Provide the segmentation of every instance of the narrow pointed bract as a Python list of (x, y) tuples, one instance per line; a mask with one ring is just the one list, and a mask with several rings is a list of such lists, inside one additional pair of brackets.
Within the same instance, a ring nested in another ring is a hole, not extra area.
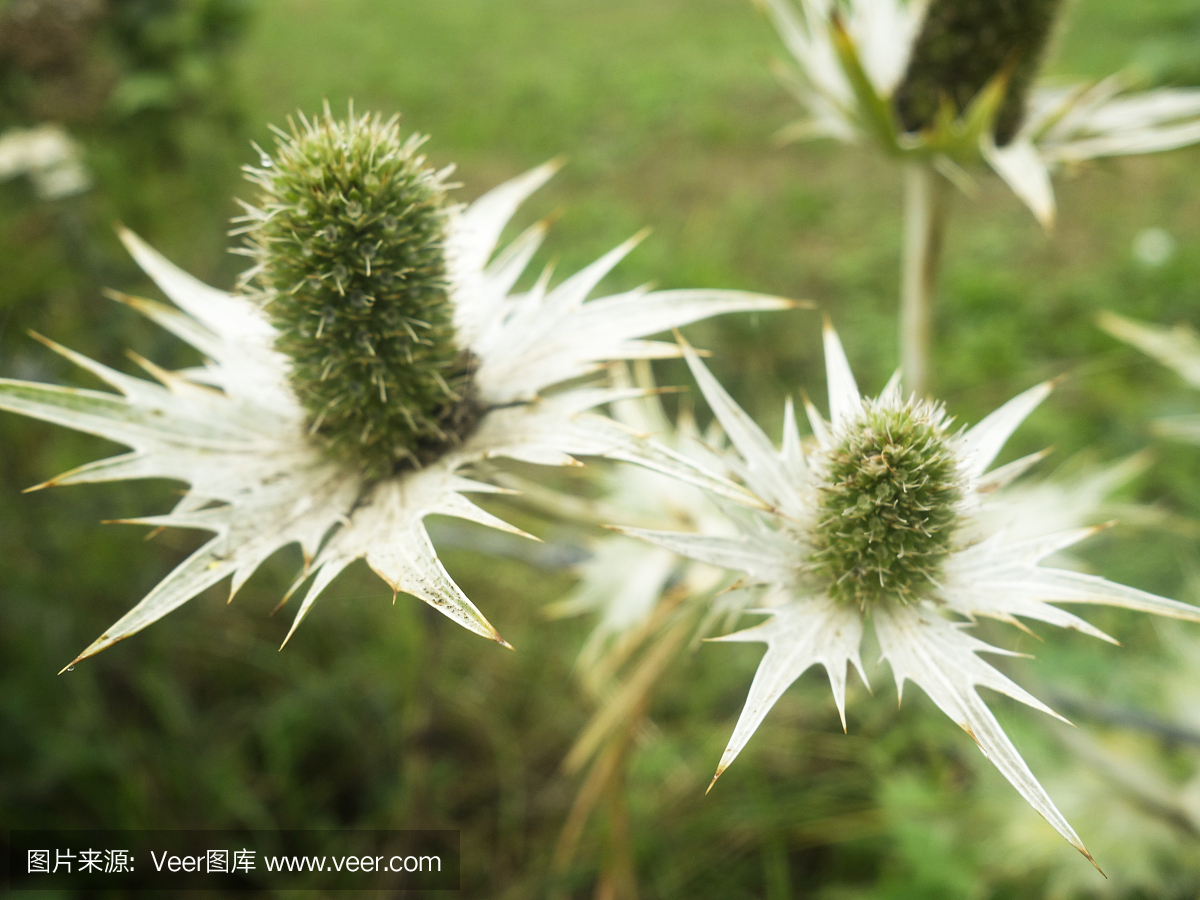
[[(844, 727), (847, 668), (852, 665), (866, 682), (859, 655), (864, 628), (869, 620), (901, 694), (905, 681), (913, 681), (975, 741), (984, 754), (1050, 825), (1090, 860), (1083, 843), (1043, 789), (977, 692), (979, 686), (998, 691), (1042, 712), (1058, 715), (985, 661), (979, 653), (1016, 655), (973, 637), (967, 629), (980, 616), (1023, 627), (1023, 617), (1112, 639), (1058, 604), (1086, 603), (1111, 605), (1200, 623), (1199, 608), (1075, 571), (1042, 565), (1044, 560), (1100, 531), (1057, 517), (1045, 522), (1040, 502), (1007, 501), (1003, 487), (1041, 455), (1037, 454), (987, 472), (1013, 430), (1049, 395), (1052, 384), (1039, 384), (1014, 398), (971, 428), (956, 429), (940, 406), (904, 396), (895, 378), (878, 398), (861, 397), (836, 334), (827, 323), (825, 337), (830, 423), (808, 404), (814, 438), (809, 445), (797, 439), (789, 403), (781, 451), (734, 404), (685, 342), (683, 353), (713, 411), (727, 431), (734, 423), (743, 437), (732, 443), (742, 459), (731, 464), (760, 499), (739, 523), (743, 533), (731, 537), (641, 530), (631, 533), (676, 552), (741, 573), (747, 586), (758, 585), (766, 621), (718, 640), (765, 642), (768, 647), (716, 774), (730, 765), (787, 687), (814, 664), (824, 666)], [(1071, 526), (1047, 532), (1057, 522)]]
[[(115, 295), (201, 352), (202, 366), (171, 373), (143, 361), (154, 381), (127, 376), (47, 341), (54, 350), (106, 382), (116, 393), (0, 379), (0, 408), (103, 437), (129, 447), (129, 452), (82, 466), (43, 485), (161, 477), (189, 485), (173, 511), (139, 520), (149, 526), (200, 529), (214, 535), (80, 655), (81, 660), (142, 629), (207, 588), (231, 577), (233, 592), (279, 547), (299, 543), (306, 563), (293, 592), (311, 577), (291, 631), (347, 564), (362, 558), (395, 591), (413, 594), (470, 630), (500, 643), (504, 640), (443, 568), (423, 523), (426, 515), (445, 515), (521, 533), (461, 495), (500, 489), (470, 476), (472, 464), (499, 456), (549, 465), (573, 464), (581, 454), (635, 460), (721, 491), (728, 482), (696, 473), (677, 456), (589, 410), (621, 395), (615, 388), (577, 382), (613, 359), (677, 356), (677, 345), (642, 338), (719, 313), (787, 308), (792, 301), (736, 291), (635, 291), (588, 301), (602, 277), (633, 247), (629, 242), (553, 288), (545, 276), (527, 291), (512, 291), (545, 230), (538, 225), (495, 255), (499, 235), (522, 201), (554, 173), (553, 162), (502, 185), (464, 208), (440, 204), (441, 174), (428, 175), (413, 152), (419, 140), (401, 141), (394, 123), (367, 116), (338, 123), (326, 116), (280, 137), (280, 162), (254, 171), (254, 180), (273, 184), (262, 209), (246, 206), (256, 232), (251, 293), (217, 291), (181, 271), (127, 230), (119, 233), (130, 253), (174, 305)], [(321, 387), (323, 377), (356, 385), (357, 372), (377, 391), (367, 418)], [(274, 228), (284, 205), (325, 204), (318, 234)], [(405, 295), (385, 265), (401, 269), (415, 259), (427, 269), (427, 280)], [(417, 187), (424, 218), (407, 224), (390, 216), (417, 201), (395, 185), (406, 179)], [(281, 174), (291, 153), (305, 164), (292, 174), (311, 187), (296, 186)], [(342, 343), (323, 374), (321, 334)], [(416, 316), (421, 306), (436, 314), (438, 337), (431, 337)], [(427, 243), (414, 249), (380, 244), (391, 235)], [(375, 197), (382, 175), (393, 181), (391, 195)]]

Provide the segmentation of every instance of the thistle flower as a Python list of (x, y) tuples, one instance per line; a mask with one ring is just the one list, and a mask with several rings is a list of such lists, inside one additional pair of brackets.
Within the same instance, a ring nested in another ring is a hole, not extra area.
[(1046, 228), (1054, 222), (1055, 202), (1049, 175), (1060, 166), (1093, 158), (1164, 151), (1200, 141), (1200, 89), (1160, 89), (1132, 94), (1119, 74), (1093, 84), (1053, 87), (1032, 85), (1062, 0), (1028, 0), (1003, 6), (974, 0), (800, 0), (798, 11), (790, 0), (762, 0), (798, 69), (785, 71), (784, 80), (808, 115), (784, 133), (793, 139), (832, 137), (849, 143), (869, 139), (896, 157), (928, 159), (953, 181), (964, 182), (961, 166), (985, 160)]
[(551, 289), (548, 269), (527, 292), (511, 290), (544, 237), (545, 222), (528, 229), (489, 262), (501, 231), (520, 203), (555, 172), (557, 164), (546, 164), (489, 192), (465, 209), (445, 203), (446, 174), (425, 167), (418, 138), (401, 139), (397, 121), (364, 115), (337, 122), (326, 107), (324, 116), (278, 132), (276, 154), (247, 172), (263, 193), (240, 221), (253, 264), (239, 293), (226, 293), (193, 280), (125, 229), (119, 234), (133, 257), (176, 306), (135, 298), (117, 297), (202, 352), (205, 365), (172, 373), (135, 356), (158, 383), (125, 375), (42, 338), (47, 345), (121, 393), (0, 380), (0, 407), (117, 441), (132, 452), (82, 466), (41, 486), (136, 478), (168, 478), (190, 484), (171, 513), (134, 520), (148, 525), (203, 529), (215, 534), (77, 658), (83, 659), (144, 627), (229, 576), (232, 596), (263, 561), (285, 544), (299, 543), (306, 563), (292, 591), (313, 577), (288, 637), (334, 577), (361, 557), (394, 589), (415, 595), (471, 631), (505, 643), (443, 568), (422, 522), (427, 515), (447, 515), (518, 533), (517, 529), (475, 505), (463, 494), (503, 490), (472, 476), (470, 465), (496, 456), (549, 465), (574, 465), (574, 454), (632, 458), (670, 469), (676, 463), (589, 409), (620, 396), (614, 389), (586, 384), (550, 389), (595, 371), (607, 360), (678, 355), (674, 345), (639, 338), (720, 312), (785, 308), (789, 301), (730, 291), (649, 291), (643, 288), (584, 302), (598, 283), (638, 241), (628, 241)]
[(686, 344), (683, 351), (704, 395), (740, 457), (740, 477), (759, 502), (745, 505), (747, 518), (738, 537), (626, 530), (683, 555), (742, 573), (748, 585), (759, 585), (766, 622), (716, 640), (762, 642), (769, 645), (713, 781), (730, 765), (787, 687), (815, 663), (825, 667), (844, 728), (847, 667), (851, 663), (866, 684), (859, 647), (868, 618), (901, 693), (906, 679), (917, 683), (943, 712), (963, 728), (1020, 794), (1065, 838), (1091, 860), (1080, 839), (1050, 799), (976, 691), (983, 685), (1056, 717), (1055, 713), (976, 654), (1020, 655), (988, 645), (966, 631), (981, 616), (1023, 627), (1017, 617), (1038, 620), (1113, 641), (1093, 625), (1053, 604), (1096, 603), (1200, 621), (1200, 609), (1079, 572), (1039, 565), (1044, 559), (1093, 535), (1099, 528), (1079, 528), (1013, 540), (1006, 530), (985, 527), (991, 496), (1043, 455), (1037, 453), (987, 472), (1009, 435), (1052, 390), (1048, 382), (1025, 391), (969, 429), (955, 430), (941, 405), (903, 396), (896, 376), (877, 398), (861, 397), (836, 333), (827, 324), (824, 336), (831, 422), (806, 405), (816, 447), (803, 446), (790, 400), (785, 410), (783, 442), (779, 450), (729, 396)]

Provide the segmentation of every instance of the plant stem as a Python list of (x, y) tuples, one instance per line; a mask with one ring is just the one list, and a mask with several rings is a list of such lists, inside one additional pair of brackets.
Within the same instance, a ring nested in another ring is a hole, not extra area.
[(940, 263), (943, 238), (947, 215), (947, 185), (944, 178), (926, 163), (914, 162), (907, 166), (905, 172), (905, 237), (902, 264), (902, 294), (900, 318), (900, 351), (901, 371), (910, 390), (915, 396), (925, 396), (928, 387), (933, 315), (933, 300)]

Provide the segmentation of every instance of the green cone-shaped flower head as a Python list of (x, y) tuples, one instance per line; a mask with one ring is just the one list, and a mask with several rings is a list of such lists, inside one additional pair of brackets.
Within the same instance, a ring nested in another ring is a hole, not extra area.
[(336, 455), (354, 460), (372, 478), (429, 461), (460, 440), (479, 416), (471, 397), (471, 357), (456, 344), (444, 249), (447, 224), (444, 172), (432, 171), (418, 151), (424, 139), (416, 135), (402, 139), (397, 120), (368, 115), (336, 120), (327, 107), (322, 118), (292, 122), (290, 132), (278, 131), (276, 152), (258, 167), (247, 167), (248, 178), (262, 188), (258, 203), (242, 219), (248, 253), (257, 263), (244, 277), (245, 287), (258, 294), (280, 334), (275, 347), (291, 358), (291, 385), (307, 413), (310, 433)]
[(852, 422), (822, 462), (823, 478), (817, 488), (817, 507), (809, 565), (835, 600), (861, 607), (876, 603), (910, 603), (937, 585), (941, 565), (951, 551), (963, 494), (962, 481), (940, 409), (915, 399), (897, 407), (864, 402), (863, 413)]
[(1017, 133), (1024, 117), (1026, 101), (1063, 2), (1059, 0), (932, 0), (911, 54), (908, 69), (894, 96), (895, 109), (907, 131), (917, 131), (932, 125), (942, 104), (948, 100), (956, 112), (962, 112), (989, 82), (1007, 68), (1008, 76), (1007, 93), (993, 125), (996, 145), (1005, 146)]

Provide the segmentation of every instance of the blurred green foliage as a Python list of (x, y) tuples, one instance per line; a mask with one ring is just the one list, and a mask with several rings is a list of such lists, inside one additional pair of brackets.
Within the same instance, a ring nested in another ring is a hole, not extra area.
[[(877, 390), (893, 370), (901, 196), (898, 175), (869, 153), (827, 144), (777, 148), (771, 138), (796, 112), (765, 63), (782, 52), (769, 26), (745, 0), (528, 0), (522, 3), (404, 0), (171, 0), (55, 1), (44, 8), (88, 12), (67, 70), (89, 87), (61, 91), (0, 37), (0, 125), (62, 119), (85, 144), (96, 185), (89, 194), (45, 205), (21, 182), (0, 183), (0, 375), (88, 384), (24, 334), (31, 328), (128, 372), (127, 347), (164, 365), (191, 362), (173, 340), (101, 296), (100, 289), (150, 290), (111, 237), (110, 221), (121, 219), (198, 277), (228, 288), (239, 266), (223, 253), (239, 164), (257, 160), (247, 141), (270, 142), (266, 124), (322, 103), (405, 114), (405, 127), (429, 133), (433, 163), (458, 162), (464, 200), (556, 154), (570, 165), (522, 211), (518, 227), (561, 208), (544, 256), (569, 273), (648, 224), (656, 231), (611, 278), (612, 290), (636, 285), (736, 287), (815, 299), (834, 318), (864, 390)], [(60, 677), (54, 674), (196, 545), (195, 535), (165, 534), (146, 544), (137, 529), (96, 523), (167, 508), (171, 484), (94, 485), (22, 495), (20, 489), (117, 448), (7, 415), (0, 419), (0, 820), (8, 827), (461, 828), (464, 897), (545, 897), (551, 852), (577, 785), (558, 766), (591, 709), (565, 685), (589, 622), (544, 622), (539, 609), (568, 589), (572, 576), (459, 549), (445, 553), (450, 571), (516, 648), (515, 655), (465, 632), (358, 568), (338, 582), (281, 654), (285, 622), (268, 617), (300, 561), (283, 552), (227, 608), (219, 591), (204, 595), (155, 626)], [(1001, 719), (1111, 877), (1105, 882), (1021, 802), (964, 736), (911, 686), (899, 712), (887, 669), (868, 669), (875, 695), (852, 685), (845, 736), (819, 670), (792, 687), (712, 794), (703, 795), (762, 651), (752, 646), (700, 646), (680, 659), (658, 691), (629, 775), (631, 849), (643, 898), (1192, 898), (1200, 891), (1198, 836), (1118, 782), (1106, 758), (1146, 768), (1182, 798), (1195, 782), (1200, 746), (1113, 714), (1134, 709), (1155, 722), (1177, 722), (1192, 708), (1181, 690), (1197, 669), (1155, 623), (1118, 610), (1086, 613), (1124, 647), (1042, 629), (1043, 644), (1009, 629), (982, 627), (983, 636), (1038, 658), (1004, 665), (1017, 680), (1063, 704), (1099, 749), (1089, 756), (1036, 713), (996, 699)], [(1196, 320), (1200, 296), (1200, 150), (1093, 165), (1059, 180), (1060, 225), (1047, 237), (995, 180), (983, 178), (977, 198), (956, 197), (937, 321), (933, 390), (968, 424), (1043, 377), (1068, 378), (1012, 440), (1005, 459), (1055, 444), (1059, 460), (1082, 450), (1109, 461), (1152, 443), (1150, 419), (1200, 404), (1179, 379), (1097, 331), (1091, 318), (1103, 308), (1162, 324)], [(1130, 59), (1146, 84), (1200, 82), (1193, 49), (1200, 18), (1197, 0), (1086, 0), (1062, 36), (1055, 73), (1099, 77)], [(687, 330), (734, 396), (776, 434), (785, 395), (825, 389), (816, 315), (802, 312), (726, 319)], [(1186, 577), (1200, 569), (1195, 533), (1120, 528), (1099, 537), (1084, 559), (1107, 577), (1194, 602)], [(1149, 500), (1185, 519), (1200, 519), (1200, 448), (1155, 443), (1156, 463), (1125, 499)], [(593, 896), (613, 823), (597, 816), (561, 888), (571, 897)], [(1147, 227), (1170, 231), (1178, 251), (1156, 268), (1138, 261), (1130, 247)], [(686, 384), (686, 369), (669, 363), (659, 379)], [(8, 0), (0, 18), (38, 3)], [(88, 108), (47, 107), (56, 95)]]

